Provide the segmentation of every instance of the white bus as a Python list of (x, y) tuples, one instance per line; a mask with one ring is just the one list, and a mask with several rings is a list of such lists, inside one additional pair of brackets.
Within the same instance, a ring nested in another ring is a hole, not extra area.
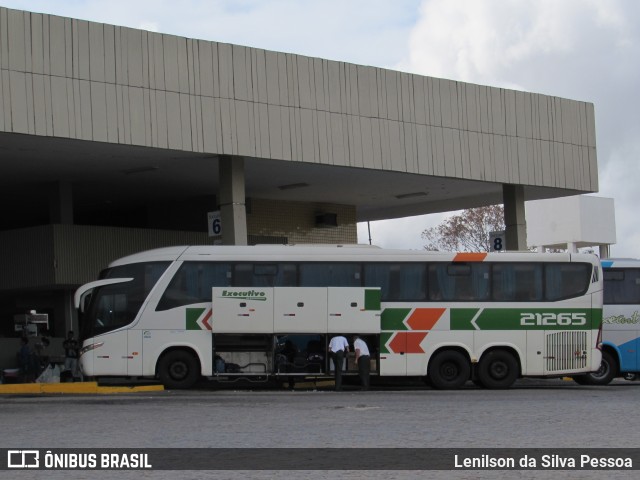
[[(157, 377), (168, 388), (189, 388), (201, 377), (216, 377), (220, 380), (305, 377), (326, 378), (333, 374), (326, 349), (333, 334), (359, 334), (370, 347), (372, 376), (421, 376), (437, 389), (456, 389), (469, 380), (487, 388), (507, 388), (520, 376), (558, 377), (596, 371), (600, 364), (599, 336), (602, 320), (602, 272), (597, 256), (584, 254), (487, 253), (446, 253), (386, 250), (367, 246), (190, 246), (150, 250), (115, 261), (94, 281), (78, 289), (74, 298), (81, 311), (82, 347), (80, 363), (86, 376)], [(347, 373), (356, 373), (351, 355), (346, 363)]]
[(607, 385), (615, 378), (621, 376), (629, 380), (636, 379), (640, 369), (640, 260), (634, 259), (603, 259), (601, 263), (603, 268), (604, 293), (602, 346), (602, 362), (600, 368), (595, 372), (573, 378), (580, 384), (601, 385)]

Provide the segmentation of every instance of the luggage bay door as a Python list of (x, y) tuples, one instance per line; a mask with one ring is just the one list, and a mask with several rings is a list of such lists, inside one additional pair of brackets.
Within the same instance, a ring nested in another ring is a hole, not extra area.
[(381, 322), (380, 288), (340, 287), (328, 287), (328, 333), (357, 334), (380, 334)]
[(250, 288), (246, 287), (226, 287), (222, 288), (214, 287), (212, 291), (212, 333), (234, 333), (245, 334), (264, 333), (269, 334), (273, 333), (273, 318), (274, 296), (273, 288), (263, 287)]

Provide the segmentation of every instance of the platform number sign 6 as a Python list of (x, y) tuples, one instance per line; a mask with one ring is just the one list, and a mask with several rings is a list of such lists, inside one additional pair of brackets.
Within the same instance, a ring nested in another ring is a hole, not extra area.
[(216, 211), (212, 212), (208, 212), (207, 217), (208, 215), (208, 230), (209, 236), (220, 236), (222, 232), (221, 216), (220, 211)]
[(490, 232), (489, 237), (490, 249), (494, 252), (500, 252), (505, 251), (506, 247), (505, 231), (497, 231), (495, 232)]

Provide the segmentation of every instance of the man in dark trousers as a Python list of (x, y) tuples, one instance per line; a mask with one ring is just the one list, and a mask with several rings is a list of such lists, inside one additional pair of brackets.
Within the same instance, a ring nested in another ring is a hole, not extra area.
[(366, 342), (357, 335), (356, 334), (353, 338), (355, 357), (361, 383), (361, 390), (369, 390), (370, 363), (370, 353)]
[(329, 347), (329, 352), (334, 364), (335, 386), (335, 391), (340, 391), (342, 388), (342, 374), (344, 359), (346, 354), (349, 350), (349, 344), (345, 337), (341, 335), (337, 335), (330, 340)]
[(69, 330), (67, 337), (63, 343), (63, 348), (65, 352), (65, 357), (64, 372), (69, 372), (71, 382), (79, 375), (78, 365), (79, 343), (74, 337), (74, 332)]

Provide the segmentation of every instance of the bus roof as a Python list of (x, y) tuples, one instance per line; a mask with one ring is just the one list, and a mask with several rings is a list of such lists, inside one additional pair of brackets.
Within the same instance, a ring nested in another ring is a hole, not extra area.
[(434, 252), (422, 250), (405, 250), (387, 249), (366, 245), (268, 245), (246, 246), (208, 246), (179, 246), (162, 248), (140, 252), (114, 261), (109, 266), (111, 267), (133, 263), (182, 260), (199, 261), (362, 261), (430, 261), (477, 262), (486, 260), (501, 261), (551, 261), (560, 262), (579, 261), (598, 264), (598, 257), (592, 254), (512, 252), (496, 253), (474, 253)]
[(635, 267), (640, 267), (640, 259), (624, 258), (610, 258), (608, 259), (602, 259), (601, 262), (603, 268), (614, 268)]

